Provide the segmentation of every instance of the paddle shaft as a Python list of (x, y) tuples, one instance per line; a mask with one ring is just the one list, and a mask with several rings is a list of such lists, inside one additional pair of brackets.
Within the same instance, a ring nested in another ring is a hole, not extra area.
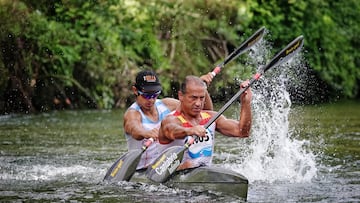
[(259, 41), (261, 40), (265, 32), (265, 27), (262, 27), (258, 30), (250, 37), (244, 42), (234, 51), (224, 59), (224, 61), (215, 67), (211, 73), (215, 76), (219, 73), (224, 66), (233, 60), (246, 51)]

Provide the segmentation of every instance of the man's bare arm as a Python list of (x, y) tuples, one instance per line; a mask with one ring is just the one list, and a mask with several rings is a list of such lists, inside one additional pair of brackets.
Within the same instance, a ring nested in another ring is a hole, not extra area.
[(196, 135), (201, 137), (206, 136), (206, 131), (204, 127), (200, 125), (192, 127), (183, 127), (181, 123), (178, 118), (172, 115), (168, 115), (162, 122), (161, 127), (159, 133), (159, 142), (164, 144), (169, 143), (176, 139), (182, 139), (188, 136)]
[(155, 128), (151, 130), (147, 130), (142, 127), (141, 116), (141, 115), (138, 111), (132, 110), (130, 109), (129, 111), (128, 109), (124, 115), (124, 124), (123, 122), (124, 129), (126, 133), (131, 135), (134, 139), (139, 140), (141, 140), (145, 138), (153, 138), (156, 140), (158, 137), (158, 130), (159, 129)]

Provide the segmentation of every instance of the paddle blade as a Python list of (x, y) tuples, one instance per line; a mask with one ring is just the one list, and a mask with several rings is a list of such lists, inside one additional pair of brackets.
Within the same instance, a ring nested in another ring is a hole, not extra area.
[(244, 42), (232, 53), (224, 60), (223, 65), (225, 65), (231, 61), (235, 58), (243, 53), (249, 49), (255, 44), (262, 39), (263, 36), (265, 32), (265, 27), (261, 27), (260, 29), (256, 31), (253, 35)]
[(132, 150), (125, 154), (116, 161), (110, 168), (107, 172), (104, 178), (105, 181), (113, 181), (111, 182), (118, 181), (129, 181), (135, 172), (138, 164), (140, 160), (143, 150)]
[(256, 31), (253, 35), (244, 42), (234, 51), (228, 56), (225, 59), (222, 63), (215, 67), (213, 71), (212, 72), (213, 76), (216, 76), (221, 70), (225, 65), (232, 61), (239, 56), (249, 49), (255, 44), (262, 39), (264, 34), (265, 34), (265, 27), (261, 27), (260, 29)]
[(287, 61), (300, 51), (303, 46), (304, 42), (304, 38), (301, 34), (301, 36), (299, 36), (291, 42), (272, 59), (269, 63), (264, 66), (263, 72), (265, 72), (269, 69), (276, 66), (286, 62)]
[(149, 166), (146, 172), (146, 176), (151, 180), (155, 182), (162, 183), (167, 181), (176, 170), (179, 165), (180, 165), (181, 161), (183, 158), (184, 153), (187, 148), (188, 147), (180, 146), (174, 146), (169, 148), (162, 154), (162, 155), (155, 160), (153, 164)]

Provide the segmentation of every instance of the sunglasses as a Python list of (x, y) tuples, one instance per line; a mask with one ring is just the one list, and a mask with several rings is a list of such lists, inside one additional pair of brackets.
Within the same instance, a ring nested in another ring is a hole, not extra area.
[(137, 91), (139, 95), (140, 95), (145, 99), (149, 100), (150, 99), (154, 99), (158, 97), (161, 93), (161, 91), (158, 91), (154, 93), (145, 93), (138, 90), (139, 91)]

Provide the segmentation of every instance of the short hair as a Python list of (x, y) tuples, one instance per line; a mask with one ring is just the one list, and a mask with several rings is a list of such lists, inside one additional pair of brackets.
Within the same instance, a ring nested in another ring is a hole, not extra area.
[(180, 91), (184, 94), (186, 93), (186, 89), (188, 84), (191, 83), (194, 85), (199, 85), (199, 86), (203, 85), (206, 88), (207, 87), (205, 82), (198, 77), (193, 75), (188, 75), (190, 76), (186, 76), (184, 80), (180, 86)]

